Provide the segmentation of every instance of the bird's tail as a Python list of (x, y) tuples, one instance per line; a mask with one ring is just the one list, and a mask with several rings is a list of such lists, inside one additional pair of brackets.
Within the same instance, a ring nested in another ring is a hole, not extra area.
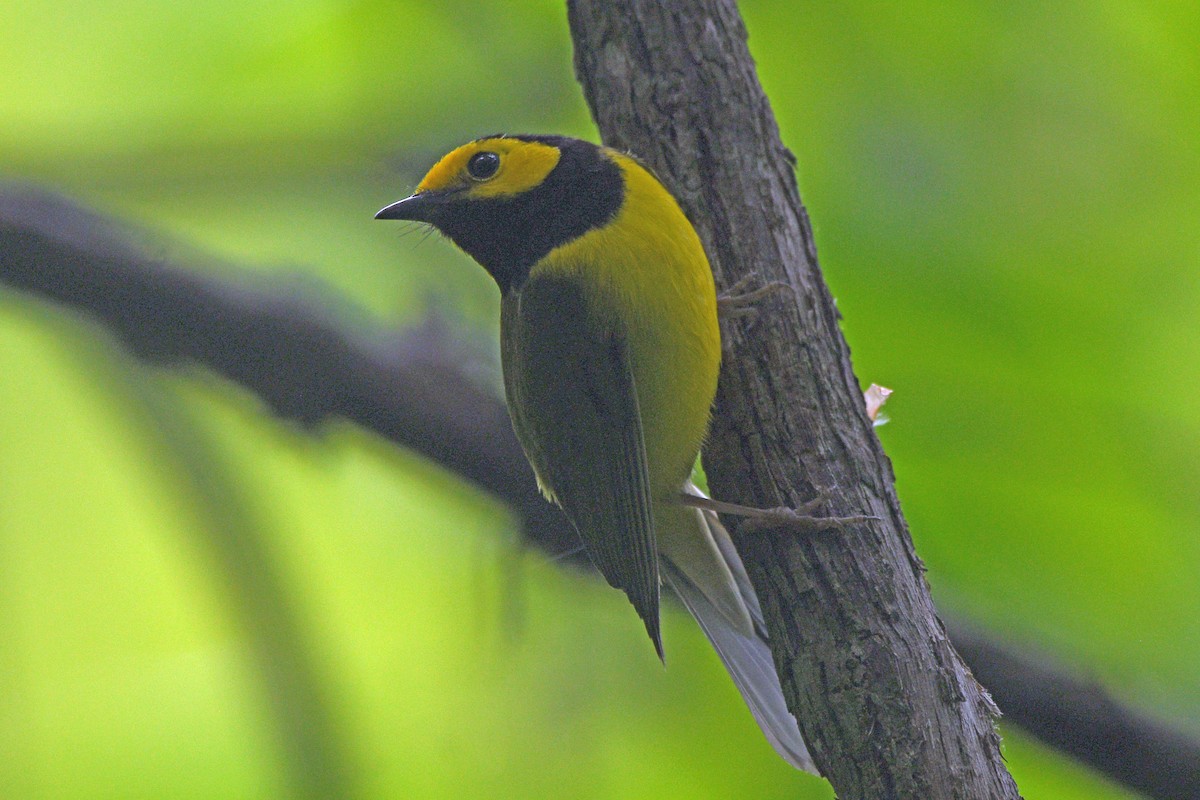
[[(715, 649), (766, 737), (781, 756), (795, 767), (819, 775), (795, 720), (787, 707), (766, 637), (760, 604), (727, 531), (713, 512), (691, 508), (680, 508), (681, 513), (674, 522), (699, 526), (699, 535), (693, 530), (660, 540), (663, 577), (698, 623)], [(684, 491), (700, 496), (704, 494), (689, 481)]]

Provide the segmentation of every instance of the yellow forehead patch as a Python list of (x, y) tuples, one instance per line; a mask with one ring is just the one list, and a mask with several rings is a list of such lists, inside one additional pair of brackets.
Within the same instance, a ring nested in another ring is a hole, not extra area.
[[(478, 197), (497, 197), (522, 193), (541, 184), (557, 164), (561, 154), (557, 148), (538, 142), (529, 142), (517, 139), (497, 137), (468, 143), (452, 151), (441, 159), (427, 174), (417, 188), (417, 193), (450, 189), (467, 189), (468, 195)], [(467, 168), (470, 159), (479, 152), (494, 152), (501, 158), (499, 167), (493, 176), (486, 180), (480, 181), (470, 178)]]

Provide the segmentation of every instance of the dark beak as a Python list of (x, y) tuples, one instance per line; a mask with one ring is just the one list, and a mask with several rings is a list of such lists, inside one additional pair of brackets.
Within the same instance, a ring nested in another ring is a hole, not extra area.
[(436, 200), (427, 193), (418, 193), (389, 205), (385, 207), (375, 214), (375, 219), (390, 220), (404, 220), (430, 222), (430, 215), (436, 205)]

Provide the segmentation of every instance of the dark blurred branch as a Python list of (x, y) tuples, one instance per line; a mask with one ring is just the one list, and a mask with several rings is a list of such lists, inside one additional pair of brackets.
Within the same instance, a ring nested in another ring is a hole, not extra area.
[[(521, 518), (529, 543), (554, 555), (573, 548), (576, 540), (561, 513), (542, 500), (511, 429), (503, 404), (490, 390), (467, 379), (459, 369), (452, 340), (435, 324), (398, 336), (378, 330), (352, 330), (309, 293), (206, 276), (149, 258), (112, 223), (56, 196), (26, 188), (0, 189), (0, 284), (78, 311), (102, 323), (119, 341), (144, 360), (170, 367), (202, 365), (248, 388), (281, 416), (310, 426), (340, 416), (445, 466), (506, 501)], [(960, 625), (950, 624), (954, 644), (1015, 724), (1125, 785), (1162, 800), (1200, 796), (1200, 744), (1115, 701), (1098, 688), (1012, 652)]]
[[(213, 561), (223, 597), (246, 632), (248, 654), (258, 674), (280, 748), (290, 797), (318, 800), (360, 797), (352, 764), (296, 609), (251, 497), (213, 441), (165, 387), (130, 375), (139, 366), (129, 358), (107, 358), (90, 342), (76, 353), (82, 368), (120, 397), (165, 475), (179, 479), (179, 494), (193, 511), (198, 550)], [(236, 341), (231, 332), (253, 315), (232, 300), (238, 291), (154, 264), (118, 234), (119, 228), (51, 195), (22, 190), (0, 191), (0, 281), (77, 309), (87, 309), (142, 357), (175, 365), (190, 347), (205, 354), (197, 361), (222, 364), (224, 374), (234, 375)], [(283, 334), (293, 344), (302, 338), (302, 321)], [(253, 343), (244, 357), (252, 364), (262, 341)], [(280, 392), (291, 381), (281, 380), (275, 383)], [(192, 324), (179, 324), (185, 314)]]
[(1121, 705), (1100, 685), (1080, 679), (1056, 668), (1050, 661), (1012, 651), (978, 632), (969, 624), (949, 624), (955, 646), (1010, 721), (1023, 727), (1028, 733), (1101, 772), (1113, 780), (1156, 799), (1200, 798), (1200, 743), (1131, 708)]
[(346, 418), (439, 462), (498, 496), (508, 498), (523, 518), (542, 521), (554, 510), (541, 499), (518, 443), (511, 434), (506, 409), (464, 376), (436, 322), (399, 338), (394, 333), (354, 328), (330, 312), (330, 291), (307, 284), (276, 282), (270, 286), (220, 279), (169, 266), (147, 256), (116, 223), (95, 216), (60, 197), (25, 187), (0, 185), (0, 283), (85, 312), (104, 323), (133, 353), (148, 361), (168, 365), (200, 364), (250, 389), (278, 415), (309, 426), (334, 416)]

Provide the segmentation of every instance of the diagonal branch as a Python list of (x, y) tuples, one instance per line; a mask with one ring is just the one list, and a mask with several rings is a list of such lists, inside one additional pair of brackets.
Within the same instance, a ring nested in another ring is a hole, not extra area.
[[(331, 296), (331, 291), (308, 284), (276, 282), (269, 288), (244, 281), (223, 281), (159, 263), (142, 252), (114, 222), (97, 217), (62, 198), (27, 187), (0, 185), (0, 282), (69, 307), (85, 310), (105, 324), (134, 354), (155, 364), (201, 364), (250, 389), (278, 415), (310, 426), (330, 417), (344, 417), (437, 461), (496, 495), (516, 500), (515, 509), (523, 518), (541, 521), (556, 513), (539, 495), (519, 444), (511, 434), (506, 410), (459, 371), (445, 335), (436, 322), (403, 337), (340, 323), (318, 298)], [(574, 545), (573, 535), (561, 544), (564, 550)]]
[(1121, 705), (1099, 685), (1062, 672), (1046, 660), (1012, 651), (989, 639), (967, 623), (947, 621), (955, 645), (980, 681), (988, 688), (1007, 719), (1024, 728), (1031, 735), (1089, 765), (1111, 779), (1156, 799), (1200, 798), (1200, 743), (1133, 709)]
[[(59, 197), (28, 188), (0, 187), (0, 284), (98, 320), (124, 346), (147, 361), (167, 367), (204, 366), (250, 389), (278, 415), (312, 426), (332, 418), (345, 418), (446, 466), (507, 502), (522, 519), (530, 543), (554, 555), (574, 548), (575, 536), (559, 512), (541, 499), (501, 403), (489, 389), (473, 383), (457, 370), (454, 345), (436, 324), (400, 336), (366, 328), (351, 329), (314, 299), (318, 291), (302, 292), (279, 283), (252, 286), (227, 278), (210, 277), (148, 257), (111, 221), (92, 214)], [(993, 692), (1010, 721), (1122, 783), (1160, 799), (1200, 796), (1200, 744), (1113, 700), (1098, 689), (1010, 651), (962, 626), (950, 625), (956, 646)]]
[(782, 528), (735, 538), (762, 604), (783, 689), (816, 762), (839, 796), (851, 800), (882, 798), (1017, 798), (1020, 794), (1003, 761), (994, 725), (995, 707), (955, 652), (938, 617), (894, 490), (892, 470), (867, 418), (835, 306), (818, 267), (811, 229), (798, 194), (792, 156), (786, 151), (747, 47), (746, 32), (734, 0), (698, 0), (677, 4), (648, 0), (569, 0), (568, 7), (579, 80), (605, 142), (644, 157), (674, 191), (703, 238), (720, 289), (746, 281), (786, 283), (795, 296), (778, 295), (755, 320), (734, 321), (722, 330), (726, 352), (705, 465), (714, 496), (747, 506), (799, 508), (815, 497), (827, 496), (830, 516), (876, 516), (877, 522), (848, 525), (833, 535), (804, 535)]

